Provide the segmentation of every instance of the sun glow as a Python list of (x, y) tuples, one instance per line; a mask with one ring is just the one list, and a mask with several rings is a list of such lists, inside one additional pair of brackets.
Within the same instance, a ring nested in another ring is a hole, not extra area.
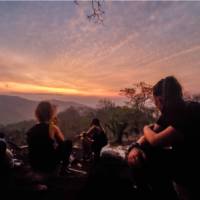
[[(0, 83), (0, 90), (3, 92), (9, 92), (28, 93), (34, 93), (53, 94), (59, 94), (66, 95), (64, 94), (73, 95), (89, 96), (93, 94), (93, 93), (94, 92), (95, 96), (104, 96), (106, 92), (102, 91), (96, 91), (90, 92), (92, 91), (82, 91), (77, 89), (71, 88), (60, 88), (56, 87), (42, 86), (30, 84), (23, 83), (7, 82), (3, 82), (5, 83)], [(112, 96), (115, 96), (115, 93), (110, 93), (106, 95)]]
[(80, 94), (87, 95), (87, 93), (85, 92), (80, 91), (76, 89), (68, 88), (59, 88), (53, 87), (43, 86), (28, 84), (20, 83), (9, 82), (5, 83), (0, 83), (0, 90), (3, 91), (17, 92), (34, 93), (46, 93), (65, 94)]

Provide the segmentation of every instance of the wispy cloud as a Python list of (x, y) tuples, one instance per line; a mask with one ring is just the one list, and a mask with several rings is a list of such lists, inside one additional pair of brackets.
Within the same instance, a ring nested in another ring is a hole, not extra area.
[[(153, 84), (160, 78), (169, 74), (173, 74), (182, 80), (185, 87), (193, 92), (199, 92), (198, 82), (200, 70), (199, 66), (200, 46), (200, 40), (199, 36), (200, 32), (199, 24), (200, 18), (200, 2), (105, 2), (106, 16), (103, 26), (92, 23), (87, 20), (86, 16), (90, 7), (89, 2), (81, 2), (81, 6), (77, 6), (72, 2), (25, 2), (21, 3), (13, 2), (5, 3), (0, 2), (0, 9), (1, 16), (0, 21), (1, 44), (0, 51), (0, 91), (6, 91), (17, 92), (52, 93), (84, 95), (105, 96), (117, 96), (120, 89), (142, 80)], [(19, 6), (11, 6), (12, 3)]]

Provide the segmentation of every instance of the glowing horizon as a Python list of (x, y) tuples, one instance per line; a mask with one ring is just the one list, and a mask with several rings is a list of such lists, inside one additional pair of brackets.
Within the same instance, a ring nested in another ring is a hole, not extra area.
[[(54, 87), (40, 86), (36, 85), (19, 83), (13, 82), (5, 82), (7, 83), (0, 84), (0, 88), (1, 92), (6, 92), (23, 93), (39, 94), (38, 93), (44, 94), (48, 94), (65, 95), (75, 95), (86, 96), (90, 96), (91, 94), (91, 92), (87, 92), (76, 90), (78, 89), (66, 88), (58, 88)], [(94, 96), (102, 97), (103, 96), (113, 96), (113, 97), (117, 96), (117, 95), (109, 93), (101, 92), (103, 93), (98, 92), (100, 93), (94, 93)]]

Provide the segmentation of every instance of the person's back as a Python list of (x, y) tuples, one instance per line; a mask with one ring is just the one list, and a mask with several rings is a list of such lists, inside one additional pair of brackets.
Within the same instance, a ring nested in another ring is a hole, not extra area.
[[(194, 181), (193, 180), (196, 176), (199, 170), (199, 165), (198, 167), (199, 159), (199, 153), (200, 131), (199, 127), (200, 119), (200, 103), (196, 102), (185, 102), (181, 112), (180, 112), (178, 117), (176, 126), (177, 130), (181, 132), (184, 136), (184, 140), (181, 146), (180, 145), (180, 150), (181, 151), (177, 152), (180, 159), (180, 165), (177, 171), (180, 173), (180, 177), (185, 178), (183, 177), (187, 177), (186, 182)], [(191, 180), (187, 180), (188, 178)]]
[(173, 166), (175, 167), (174, 173), (175, 171), (174, 177), (177, 184), (183, 187), (185, 191), (191, 198), (195, 197), (198, 193), (198, 189), (196, 184), (199, 179), (199, 153), (200, 131), (199, 125), (200, 121), (200, 103), (196, 102), (188, 101), (189, 102), (184, 102), (184, 104), (181, 108), (179, 113), (176, 115), (176, 119), (173, 124), (177, 131), (179, 131), (183, 136), (183, 141), (175, 150), (175, 156), (174, 163), (177, 163)]
[(95, 125), (91, 131), (93, 142), (91, 148), (92, 146), (92, 150), (94, 153), (96, 158), (98, 159), (100, 155), (101, 150), (107, 143), (107, 137), (104, 131), (101, 127), (96, 126)]
[(35, 171), (51, 172), (55, 170), (58, 164), (62, 162), (61, 170), (63, 175), (65, 172), (65, 170), (69, 163), (69, 158), (72, 151), (72, 142), (68, 140), (65, 140), (64, 135), (57, 125), (55, 123), (56, 111), (55, 107), (50, 102), (44, 101), (39, 103), (36, 109), (35, 113), (38, 123), (30, 129), (27, 133), (27, 139), (29, 150), (29, 155), (30, 163), (32, 167)]
[(107, 138), (105, 134), (104, 130), (101, 129), (103, 128), (95, 126), (92, 131), (93, 132), (93, 136), (92, 137), (94, 141), (93, 143), (96, 147), (100, 149), (107, 144)]
[(186, 105), (186, 110), (185, 114), (186, 122), (184, 123), (185, 125), (185, 130), (183, 130), (185, 136), (185, 140), (188, 145), (190, 145), (190, 149), (191, 147), (193, 150), (197, 149), (200, 139), (200, 131), (199, 127), (200, 119), (200, 103), (196, 102), (187, 102)]
[(45, 123), (40, 123), (38, 124), (37, 124), (30, 129), (27, 134), (27, 140), (29, 148), (29, 154), (30, 162), (33, 168), (44, 170), (51, 169), (54, 167), (55, 163), (55, 155), (54, 140), (50, 138), (49, 133), (49, 124)]
[(103, 128), (102, 127), (99, 120), (100, 119), (94, 118), (91, 123), (90, 126), (89, 130), (85, 133), (90, 142), (91, 146), (92, 153), (94, 153), (94, 157), (98, 159), (99, 158), (102, 147), (106, 145), (107, 143), (107, 138)]

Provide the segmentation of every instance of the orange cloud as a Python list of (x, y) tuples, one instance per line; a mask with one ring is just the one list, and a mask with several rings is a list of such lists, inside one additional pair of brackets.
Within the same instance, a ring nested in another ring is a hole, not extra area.
[(82, 91), (77, 89), (69, 88), (64, 88), (52, 87), (35, 85), (22, 83), (8, 82), (1, 82), (0, 85), (0, 91), (3, 92), (10, 92), (35, 93), (54, 94), (59, 94), (66, 95), (64, 94), (72, 95), (89, 96), (94, 94), (94, 96), (116, 96), (116, 94), (111, 92), (109, 93), (105, 93), (105, 91), (96, 89), (98, 90), (92, 92), (90, 91)]

